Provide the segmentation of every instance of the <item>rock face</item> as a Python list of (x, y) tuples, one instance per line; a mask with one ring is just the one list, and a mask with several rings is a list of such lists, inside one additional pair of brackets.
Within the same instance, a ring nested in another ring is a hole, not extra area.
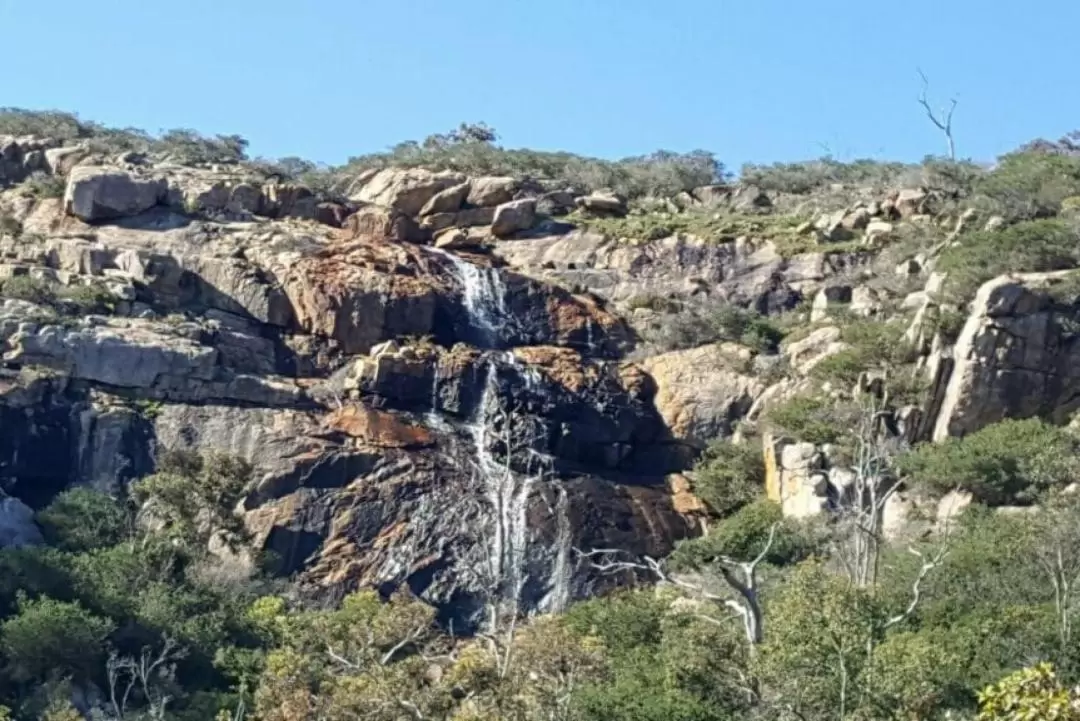
[(736, 347), (705, 346), (689, 350), (668, 353), (646, 359), (641, 365), (652, 378), (657, 387), (655, 404), (675, 442), (685, 446), (681, 453), (684, 464), (691, 459), (713, 439), (732, 436), (736, 422), (746, 415), (765, 389), (761, 381), (739, 372), (736, 368), (749, 360), (749, 350)]
[(611, 301), (622, 302), (645, 296), (689, 298), (707, 288), (712, 297), (728, 299), (767, 312), (790, 307), (819, 288), (827, 278), (866, 261), (860, 254), (807, 253), (788, 258), (783, 257), (771, 243), (723, 242), (678, 235), (645, 243), (629, 243), (588, 231), (575, 231), (569, 233), (508, 241), (495, 244), (495, 252), (524, 273), (572, 286), (585, 287)]
[(0, 236), (0, 277), (25, 276), (61, 286), (86, 286), (107, 300), (91, 315), (69, 301), (0, 299), (0, 500), (0, 546), (39, 542), (31, 513), (77, 482), (122, 495), (128, 482), (153, 471), (161, 448), (217, 449), (251, 460), (257, 473), (242, 509), (258, 544), (276, 553), (301, 590), (326, 599), (361, 585), (409, 586), (461, 629), (477, 621), (493, 584), (514, 591), (527, 611), (557, 609), (614, 581), (574, 562), (573, 548), (606, 547), (659, 556), (697, 529), (701, 509), (681, 475), (709, 435), (728, 432), (761, 389), (736, 369), (701, 369), (705, 358), (688, 352), (636, 363), (625, 360), (638, 339), (603, 298), (519, 272), (495, 254), (476, 252), (490, 236), (483, 230), (454, 230), (453, 241), (427, 247), (434, 229), (490, 225), (505, 235), (532, 227), (536, 201), (517, 180), (419, 171), (380, 171), (362, 179), (350, 202), (326, 201), (300, 185), (258, 183), (216, 170), (139, 164), (68, 166), (53, 158), (68, 174), (65, 202), (25, 200), (22, 237)]
[(933, 432), (933, 440), (966, 434), (1005, 418), (1024, 418), (1039, 415), (1061, 423), (1080, 406), (1080, 337), (1077, 333), (1080, 314), (1077, 308), (1053, 299), (1053, 287), (1071, 278), (1072, 271), (999, 277), (984, 284), (979, 290), (971, 306), (972, 310), (955, 344), (952, 367), (939, 400), (940, 407)]

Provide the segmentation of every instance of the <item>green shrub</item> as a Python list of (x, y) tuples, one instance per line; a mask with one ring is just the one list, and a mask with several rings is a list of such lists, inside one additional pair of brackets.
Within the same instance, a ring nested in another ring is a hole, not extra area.
[(666, 349), (673, 350), (692, 348), (724, 341), (733, 341), (741, 343), (759, 352), (775, 353), (785, 333), (768, 318), (752, 310), (744, 309), (729, 303), (690, 306), (666, 320), (653, 340)]
[(880, 322), (864, 319), (859, 319), (842, 326), (840, 339), (851, 347), (822, 359), (810, 371), (811, 377), (837, 384), (843, 389), (853, 388), (862, 372), (878, 370), (899, 371), (898, 366), (911, 360), (911, 352), (907, 344), (902, 342), (903, 329), (899, 324)]
[(399, 167), (425, 167), (458, 171), (472, 175), (510, 175), (557, 181), (561, 184), (585, 192), (609, 188), (630, 198), (652, 195), (668, 196), (699, 186), (718, 182), (727, 177), (722, 164), (709, 152), (700, 150), (687, 153), (659, 151), (649, 155), (611, 161), (565, 153), (503, 148), (495, 144), (497, 133), (483, 124), (463, 125), (447, 134), (432, 135), (422, 142), (410, 141), (399, 144), (389, 151), (351, 158), (340, 173), (353, 175), (370, 168)]
[(766, 415), (769, 424), (777, 430), (798, 440), (816, 444), (835, 443), (842, 437), (843, 429), (836, 416), (833, 403), (828, 399), (819, 396), (799, 395), (791, 398), (785, 402), (771, 407), (767, 410)]
[(52, 306), (56, 301), (57, 295), (53, 285), (45, 281), (25, 275), (19, 275), (0, 280), (0, 297), (3, 297), (31, 302), (36, 304)]
[(24, 600), (20, 605), (18, 614), (0, 624), (0, 647), (6, 657), (11, 676), (19, 680), (41, 680), (58, 671), (80, 678), (87, 678), (98, 674), (103, 667), (106, 640), (115, 627), (110, 620), (96, 616), (77, 603), (67, 603), (48, 598), (42, 598), (35, 600)]
[(990, 201), (994, 210), (1008, 218), (1016, 220), (1045, 218), (1057, 214), (1066, 198), (1080, 194), (1080, 157), (1066, 155), (1034, 152), (1015, 152), (1002, 157), (997, 167), (983, 176), (975, 186), (976, 192)]
[(21, 237), (23, 228), (22, 223), (15, 218), (5, 213), (0, 212), (0, 234), (9, 235), (16, 238)]
[(740, 171), (741, 182), (758, 186), (763, 189), (795, 194), (807, 194), (834, 184), (886, 187), (896, 185), (899, 178), (918, 170), (918, 166), (913, 166), (901, 163), (861, 159), (848, 163), (840, 162), (828, 156), (817, 160), (791, 163), (776, 163), (772, 165), (745, 164)]
[(1052, 271), (1080, 266), (1080, 236), (1070, 224), (1060, 220), (1037, 220), (1024, 222), (991, 231), (981, 231), (964, 236), (960, 244), (947, 247), (939, 257), (936, 269), (947, 273), (946, 289), (949, 294), (960, 299), (970, 299), (981, 284), (1004, 273)]
[(722, 439), (709, 445), (695, 466), (693, 472), (693, 492), (707, 503), (714, 513), (723, 516), (730, 514), (762, 494), (765, 480), (765, 471), (763, 454), (759, 445), (752, 443), (734, 444)]
[(81, 314), (110, 313), (115, 311), (117, 298), (101, 283), (93, 282), (89, 284), (68, 287), (61, 290), (61, 298), (70, 311), (75, 314)]
[(44, 509), (38, 513), (36, 519), (50, 545), (65, 551), (81, 552), (115, 545), (131, 533), (131, 520), (127, 509), (118, 501), (108, 495), (87, 487), (77, 487), (61, 493)]
[(631, 311), (642, 309), (648, 309), (656, 312), (665, 313), (677, 313), (682, 309), (683, 305), (677, 300), (660, 295), (654, 294), (644, 294), (631, 297), (626, 303), (627, 309)]
[(65, 180), (61, 177), (38, 171), (34, 173), (21, 183), (19, 187), (24, 194), (38, 198), (58, 198), (63, 197), (66, 187)]
[(772, 527), (776, 526), (772, 545), (764, 560), (772, 565), (785, 565), (798, 562), (812, 555), (818, 547), (818, 542), (809, 532), (790, 520), (785, 521), (779, 504), (765, 499), (760, 499), (741, 508), (733, 515), (717, 523), (705, 537), (680, 542), (671, 557), (677, 567), (685, 569), (701, 569), (707, 567), (719, 557), (726, 556), (739, 560), (752, 560), (765, 549)]
[(940, 444), (924, 444), (898, 459), (898, 467), (910, 481), (940, 493), (959, 488), (970, 492), (980, 501), (995, 504), (1033, 501), (1043, 492), (1051, 488), (1065, 486), (1080, 477), (1080, 441), (1066, 430), (1033, 418), (1022, 420), (1005, 420), (960, 438), (951, 438)]

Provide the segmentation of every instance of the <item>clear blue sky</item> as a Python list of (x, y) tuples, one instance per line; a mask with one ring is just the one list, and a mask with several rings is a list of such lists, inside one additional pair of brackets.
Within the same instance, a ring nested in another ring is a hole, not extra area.
[(943, 105), (953, 93), (960, 99), (954, 122), (959, 155), (987, 160), (1036, 136), (1055, 138), (1080, 126), (1080, 0), (909, 0), (889, 2), (854, 0), (336, 0), (98, 0), (0, 0), (5, 56), (0, 105), (73, 110), (88, 119), (154, 131), (174, 127), (243, 134), (255, 155), (295, 155), (334, 163), (405, 140), (447, 130), (463, 121), (484, 121), (496, 128), (504, 144), (618, 157), (659, 149), (711, 149), (734, 169), (745, 161), (795, 160), (819, 156), (825, 144), (837, 158), (872, 157), (915, 160), (945, 147), (915, 101), (920, 89), (917, 65), (929, 75), (931, 98)]

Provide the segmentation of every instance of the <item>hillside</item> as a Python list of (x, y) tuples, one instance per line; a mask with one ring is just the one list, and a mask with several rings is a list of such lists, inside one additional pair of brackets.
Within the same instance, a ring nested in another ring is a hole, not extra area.
[(1080, 560), (1077, 411), (1080, 402), (1080, 151), (1071, 139), (1035, 142), (988, 165), (931, 158), (920, 164), (822, 161), (742, 168), (737, 179), (710, 152), (662, 153), (616, 161), (499, 147), (493, 129), (475, 124), (328, 169), (299, 159), (251, 160), (243, 137), (114, 130), (64, 114), (0, 111), (0, 706), (16, 718), (497, 719), (960, 719), (1014, 718), (998, 707), (1014, 684), (1023, 702), (1074, 698), (1080, 671), (1070, 632)]

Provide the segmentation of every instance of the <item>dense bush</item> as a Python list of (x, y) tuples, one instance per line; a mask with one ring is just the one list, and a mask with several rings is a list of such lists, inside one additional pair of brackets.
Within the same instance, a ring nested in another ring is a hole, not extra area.
[(767, 409), (766, 417), (768, 424), (778, 431), (795, 439), (816, 444), (835, 443), (845, 434), (845, 427), (842, 421), (837, 415), (837, 409), (831, 400), (820, 396), (806, 395), (797, 395), (782, 403), (776, 404)]
[(458, 171), (472, 175), (509, 175), (556, 181), (561, 185), (585, 192), (607, 188), (631, 198), (649, 195), (673, 195), (680, 191), (722, 181), (726, 176), (723, 165), (710, 152), (698, 150), (687, 153), (660, 151), (648, 155), (612, 161), (586, 157), (564, 152), (550, 152), (504, 148), (496, 145), (497, 135), (488, 126), (464, 124), (452, 133), (430, 136), (422, 142), (411, 141), (398, 144), (389, 151), (353, 157), (340, 172), (354, 174), (370, 168), (397, 167), (425, 167)]
[(975, 185), (975, 191), (981, 196), (989, 200), (992, 209), (1013, 220), (1046, 218), (1057, 214), (1066, 198), (1080, 194), (1080, 156), (1061, 153), (1031, 152), (1015, 152), (1002, 157), (994, 169), (980, 178)]
[(982, 231), (963, 236), (958, 244), (947, 247), (939, 257), (936, 269), (948, 273), (946, 289), (954, 298), (970, 299), (982, 283), (1004, 273), (1049, 271), (1075, 267), (1080, 264), (1080, 234), (1071, 223), (1057, 219), (1022, 222), (996, 230)]
[(796, 194), (806, 194), (826, 188), (833, 184), (886, 187), (896, 186), (903, 178), (918, 177), (919, 167), (906, 164), (862, 159), (847, 163), (825, 157), (817, 160), (791, 163), (777, 163), (770, 165), (744, 164), (739, 174), (741, 182), (757, 186), (764, 190)]
[(724, 440), (718, 440), (708, 446), (693, 470), (693, 492), (707, 503), (715, 514), (723, 516), (731, 513), (759, 496), (764, 485), (765, 471), (763, 456), (760, 446), (754, 443), (734, 444)]
[(700, 569), (708, 567), (716, 558), (724, 556), (740, 559), (753, 559), (764, 550), (772, 533), (773, 541), (764, 560), (772, 565), (788, 565), (809, 558), (819, 547), (819, 540), (811, 530), (789, 519), (785, 521), (779, 504), (760, 498), (717, 523), (705, 537), (681, 542), (673, 553), (672, 560), (678, 567), (685, 569)]
[(949, 439), (939, 444), (925, 444), (899, 459), (899, 467), (911, 481), (941, 493), (956, 488), (970, 491), (980, 500), (991, 503), (1032, 502), (1046, 490), (1066, 485), (1080, 477), (1080, 441), (1068, 431), (1036, 419), (1010, 420), (993, 424), (967, 436)]
[(735, 341), (762, 353), (775, 353), (785, 333), (770, 319), (752, 310), (745, 309), (730, 303), (693, 303), (684, 305), (680, 312), (664, 319), (664, 323), (649, 339), (666, 350), (687, 349), (724, 341)]
[(47, 307), (63, 314), (76, 316), (97, 313), (109, 313), (115, 310), (117, 298), (103, 285), (99, 283), (74, 286), (62, 286), (56, 283), (25, 275), (19, 275), (0, 280), (0, 297), (23, 300)]

